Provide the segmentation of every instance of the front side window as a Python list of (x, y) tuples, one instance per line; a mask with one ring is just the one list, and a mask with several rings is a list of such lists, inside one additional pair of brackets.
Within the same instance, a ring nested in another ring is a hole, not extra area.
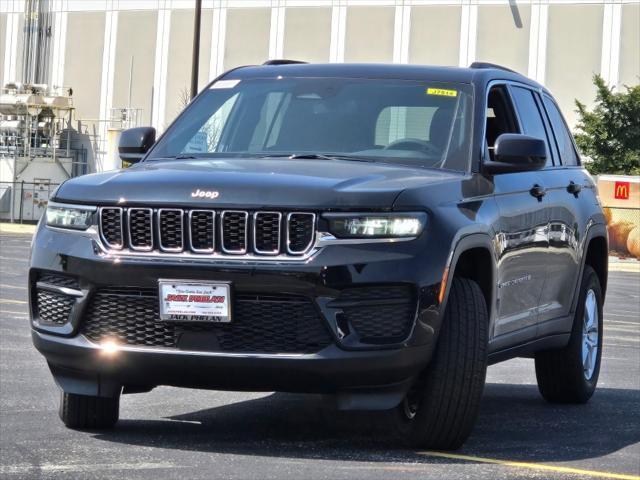
[(469, 169), (473, 96), (471, 84), (338, 78), (256, 78), (243, 80), (222, 80), (212, 86), (173, 124), (149, 155), (148, 160), (180, 157), (199, 158), (236, 157), (261, 159), (265, 157), (322, 155), (433, 168), (443, 168), (464, 171)]
[(491, 88), (488, 94), (487, 103), (485, 135), (485, 144), (488, 154), (490, 160), (495, 160), (494, 154), (496, 141), (499, 136), (506, 133), (520, 133), (518, 127), (517, 123), (507, 91), (506, 86), (500, 85)]

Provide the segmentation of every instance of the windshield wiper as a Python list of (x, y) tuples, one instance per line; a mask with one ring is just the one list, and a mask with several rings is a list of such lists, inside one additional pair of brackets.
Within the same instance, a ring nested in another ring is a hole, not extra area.
[(269, 154), (261, 156), (260, 158), (287, 158), (292, 160), (301, 159), (335, 160), (349, 160), (366, 162), (370, 162), (374, 161), (365, 157), (359, 157), (346, 154), (331, 154), (309, 153), (294, 153), (292, 154)]

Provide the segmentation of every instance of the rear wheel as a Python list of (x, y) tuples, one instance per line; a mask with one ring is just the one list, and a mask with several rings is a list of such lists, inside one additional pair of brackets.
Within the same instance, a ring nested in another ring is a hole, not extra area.
[(535, 356), (535, 364), (537, 381), (540, 393), (547, 401), (557, 403), (586, 403), (594, 393), (598, 381), (602, 350), (602, 331), (603, 323), (601, 286), (597, 275), (591, 267), (586, 264), (584, 271), (570, 339), (568, 345), (563, 349), (538, 352)]
[(453, 278), (447, 306), (437, 346), (430, 364), (424, 375), (409, 392), (402, 403), (396, 408), (392, 415), (395, 430), (407, 444), (414, 447), (447, 450), (459, 448), (469, 436), (475, 423), (484, 386), (487, 364), (488, 311), (482, 291), (476, 282), (463, 278)]
[(63, 392), (60, 404), (59, 415), (64, 424), (69, 428), (76, 429), (104, 429), (113, 427), (118, 420), (119, 416), (119, 396), (107, 398), (103, 397), (87, 396), (68, 393)]

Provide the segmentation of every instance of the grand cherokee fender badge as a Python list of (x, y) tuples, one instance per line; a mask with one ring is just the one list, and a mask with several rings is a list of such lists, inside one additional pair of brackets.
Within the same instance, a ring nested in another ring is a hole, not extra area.
[(219, 193), (218, 191), (206, 191), (198, 189), (196, 190), (191, 192), (191, 197), (194, 198), (209, 198), (214, 199), (218, 198), (220, 194)]

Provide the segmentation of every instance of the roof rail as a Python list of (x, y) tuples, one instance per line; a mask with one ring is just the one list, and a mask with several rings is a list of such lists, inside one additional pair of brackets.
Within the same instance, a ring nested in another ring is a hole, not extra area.
[(276, 65), (297, 64), (305, 64), (309, 62), (295, 60), (281, 59), (272, 59), (264, 62), (262, 65)]
[(470, 66), (469, 68), (476, 69), (490, 69), (490, 68), (502, 70), (517, 74), (521, 74), (520, 73), (516, 71), (506, 67), (500, 65), (487, 62), (473, 62)]

